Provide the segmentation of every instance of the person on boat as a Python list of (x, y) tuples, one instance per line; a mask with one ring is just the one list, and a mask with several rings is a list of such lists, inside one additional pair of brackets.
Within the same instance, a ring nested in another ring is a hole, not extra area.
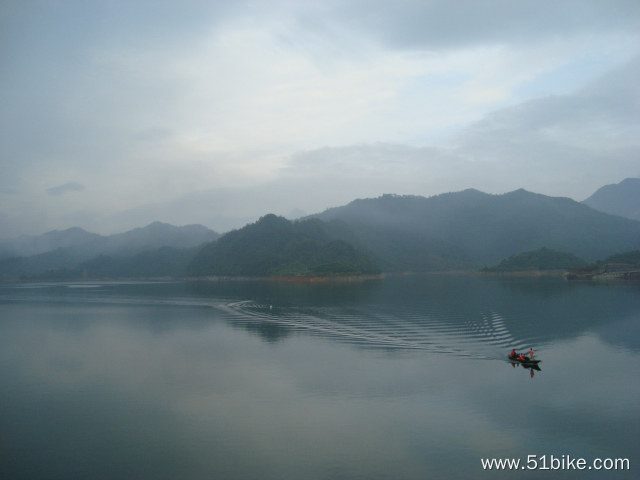
[(509, 355), (512, 358), (516, 358), (517, 354), (515, 348), (513, 348)]
[(529, 352), (529, 356), (532, 360), (534, 356), (534, 351), (533, 347), (531, 347)]

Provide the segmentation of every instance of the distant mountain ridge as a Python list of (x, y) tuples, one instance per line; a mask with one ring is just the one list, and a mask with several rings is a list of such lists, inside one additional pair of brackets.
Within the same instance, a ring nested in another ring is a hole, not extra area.
[(512, 255), (545, 247), (570, 253), (591, 262), (615, 253), (637, 249), (640, 244), (640, 222), (603, 213), (568, 198), (544, 196), (521, 189), (501, 195), (488, 194), (472, 189), (429, 197), (386, 195), (372, 199), (358, 199), (342, 207), (333, 208), (314, 216), (325, 221), (340, 221), (346, 223), (354, 233), (356, 241), (373, 252), (384, 270), (430, 270), (475, 268), (494, 264)]
[(640, 221), (640, 178), (627, 178), (619, 183), (604, 186), (599, 189), (582, 203), (602, 212), (625, 217)]
[(114, 253), (125, 252), (129, 255), (133, 249), (140, 251), (145, 249), (165, 247), (186, 248), (194, 247), (213, 240), (217, 239), (220, 235), (206, 227), (199, 225), (176, 226), (161, 222), (154, 222), (144, 227), (136, 228), (120, 234), (111, 235), (107, 237), (103, 245), (106, 253)]
[[(155, 222), (144, 227), (138, 228), (119, 234), (104, 236), (87, 232), (79, 228), (49, 232), (40, 236), (22, 237), (0, 243), (0, 278), (16, 278), (46, 275), (58, 275), (62, 272), (69, 274), (84, 264), (83, 271), (108, 272), (135, 272), (138, 276), (145, 272), (158, 272), (162, 270), (152, 267), (153, 263), (163, 264), (167, 266), (163, 271), (175, 274), (179, 269), (175, 262), (168, 261), (168, 257), (173, 256), (181, 259), (183, 270), (196, 252), (195, 248), (218, 238), (219, 234), (201, 225), (175, 226), (159, 222)], [(134, 268), (134, 264), (147, 264), (143, 267)]]
[(13, 239), (0, 241), (0, 258), (38, 255), (60, 249), (74, 248), (80, 251), (86, 251), (96, 255), (103, 254), (120, 254), (129, 255), (148, 248), (170, 247), (187, 248), (196, 246), (218, 238), (219, 234), (201, 225), (176, 226), (161, 222), (154, 222), (146, 226), (133, 229), (123, 233), (106, 236), (88, 232), (76, 226), (65, 230), (54, 230), (38, 236), (23, 236)]
[(103, 237), (97, 234), (88, 232), (80, 227), (73, 227), (65, 230), (54, 230), (41, 235), (27, 236), (26, 235), (11, 239), (0, 241), (0, 258), (19, 256), (27, 256), (36, 255), (61, 248), (75, 247), (81, 245), (88, 244), (97, 241)]
[(525, 252), (533, 252), (536, 262), (542, 257), (558, 258), (554, 251), (575, 256), (590, 263), (618, 254), (640, 250), (640, 221), (602, 212), (569, 198), (544, 196), (521, 189), (498, 195), (469, 189), (430, 197), (387, 194), (377, 198), (359, 199), (294, 222), (272, 215), (222, 236), (201, 225), (179, 227), (159, 222), (116, 235), (102, 236), (76, 228), (0, 242), (0, 279), (33, 278), (98, 278), (197, 275), (308, 275), (382, 271), (386, 272), (463, 270), (480, 269)]

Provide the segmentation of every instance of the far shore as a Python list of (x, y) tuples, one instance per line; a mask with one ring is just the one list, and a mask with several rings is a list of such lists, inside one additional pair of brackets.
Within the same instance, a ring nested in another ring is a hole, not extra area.
[(474, 270), (456, 270), (417, 272), (382, 272), (377, 274), (325, 275), (283, 275), (261, 276), (187, 276), (137, 277), (111, 277), (49, 278), (44, 277), (20, 278), (1, 278), (0, 283), (6, 284), (13, 283), (77, 283), (100, 282), (174, 282), (178, 281), (197, 282), (216, 282), (235, 281), (239, 282), (254, 281), (263, 281), (293, 283), (346, 283), (379, 280), (389, 277), (399, 276), (428, 275), (453, 275), (502, 278), (563, 278), (567, 280), (616, 281), (637, 281), (640, 277), (640, 270), (599, 273), (579, 274), (563, 269), (556, 269), (552, 270), (530, 270), (508, 271)]
[(478, 271), (477, 273), (484, 276), (497, 276), (504, 277), (502, 276), (513, 277), (563, 277), (567, 271), (563, 269), (557, 269), (555, 270), (530, 270), (508, 271)]
[(386, 274), (380, 273), (381, 274), (353, 275), (326, 275), (322, 276), (300, 275), (249, 276), (212, 276), (186, 277), (186, 281), (264, 281), (287, 282), (295, 283), (346, 282), (353, 282), (380, 279), (385, 278)]

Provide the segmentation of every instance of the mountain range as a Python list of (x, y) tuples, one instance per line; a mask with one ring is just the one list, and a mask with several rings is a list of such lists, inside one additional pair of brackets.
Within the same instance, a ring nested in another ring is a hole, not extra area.
[(333, 208), (315, 216), (325, 221), (340, 221), (348, 225), (354, 242), (370, 250), (379, 261), (383, 270), (431, 270), (475, 268), (494, 264), (514, 254), (545, 247), (573, 254), (587, 261), (595, 261), (613, 254), (640, 248), (640, 222), (604, 213), (568, 198), (545, 196), (520, 189), (506, 194), (493, 195), (470, 189), (460, 192), (443, 194), (431, 197), (384, 195), (378, 198), (356, 200), (342, 207)]
[(583, 201), (583, 203), (597, 210), (607, 213), (633, 219), (640, 221), (640, 178), (628, 178), (619, 183), (603, 186), (587, 199)]
[[(604, 187), (582, 203), (563, 197), (552, 197), (521, 190), (499, 195), (488, 194), (472, 189), (429, 197), (392, 195), (356, 200), (294, 222), (270, 215), (242, 229), (232, 231), (222, 236), (200, 224), (178, 227), (158, 222), (117, 235), (103, 236), (75, 228), (0, 242), (0, 279), (39, 278), (171, 276), (217, 274), (223, 264), (234, 275), (265, 273), (365, 271), (432, 271), (474, 269), (490, 266), (519, 253), (545, 248), (573, 255), (587, 262), (593, 262), (615, 254), (640, 250), (640, 221), (623, 217), (633, 215), (634, 209), (624, 208), (637, 203), (640, 179), (628, 179), (617, 185)], [(259, 250), (263, 269), (249, 268), (250, 260)], [(283, 241), (269, 244), (268, 235), (278, 235)]]
[(190, 248), (219, 238), (219, 234), (201, 225), (174, 226), (166, 223), (154, 222), (145, 227), (137, 228), (123, 233), (106, 236), (88, 232), (78, 227), (73, 227), (62, 231), (56, 230), (37, 236), (23, 236), (8, 240), (0, 241), (0, 258), (36, 255), (60, 249), (72, 248), (78, 251), (86, 251), (88, 255), (111, 254), (119, 256), (131, 255), (146, 249), (167, 246), (179, 248)]
[[(175, 226), (159, 222), (155, 222), (143, 227), (134, 229), (123, 233), (106, 236), (91, 233), (76, 227), (61, 231), (56, 230), (39, 236), (25, 236), (0, 242), (0, 279), (63, 274), (70, 276), (89, 270), (101, 275), (112, 276), (160, 276), (176, 273), (181, 274), (201, 246), (218, 238), (219, 234), (201, 225)], [(158, 264), (171, 265), (171, 268), (157, 269)], [(176, 264), (170, 257), (181, 258), (181, 263)]]

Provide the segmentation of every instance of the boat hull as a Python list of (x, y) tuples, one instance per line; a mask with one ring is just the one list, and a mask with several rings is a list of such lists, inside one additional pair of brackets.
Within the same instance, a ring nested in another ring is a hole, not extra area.
[(520, 359), (516, 357), (514, 357), (508, 356), (509, 361), (522, 364), (523, 365), (536, 365), (541, 362), (539, 361), (541, 360), (535, 359)]

